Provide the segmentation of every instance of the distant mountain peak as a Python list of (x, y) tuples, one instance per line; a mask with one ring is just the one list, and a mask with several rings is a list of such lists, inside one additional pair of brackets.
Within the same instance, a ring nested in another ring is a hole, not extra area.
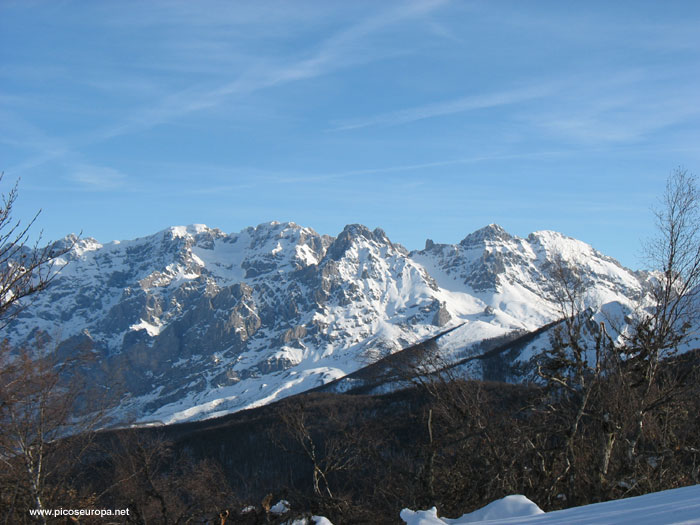
[(366, 242), (393, 247), (393, 245), (382, 229), (377, 228), (373, 231), (361, 224), (347, 224), (340, 234), (334, 239), (328, 248), (327, 255), (332, 259), (338, 260), (342, 258), (349, 249), (357, 242)]
[(500, 226), (498, 224), (492, 223), (466, 236), (460, 243), (460, 245), (465, 246), (473, 245), (482, 243), (485, 241), (499, 241), (511, 240), (513, 237)]
[(191, 224), (186, 226), (173, 226), (167, 229), (174, 237), (182, 237), (190, 235), (196, 235), (210, 230), (206, 225), (202, 224)]
[(346, 237), (364, 237), (368, 239), (373, 239), (373, 232), (367, 227), (361, 224), (347, 224), (337, 238)]

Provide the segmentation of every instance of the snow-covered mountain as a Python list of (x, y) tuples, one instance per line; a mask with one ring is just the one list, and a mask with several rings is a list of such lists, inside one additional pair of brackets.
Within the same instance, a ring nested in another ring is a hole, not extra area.
[(135, 418), (140, 422), (169, 422), (208, 417), (256, 406), (324, 384), (448, 328), (458, 326), (441, 340), (442, 350), (458, 357), (466, 355), (476, 342), (518, 330), (533, 330), (558, 317), (557, 305), (548, 298), (548, 269), (556, 259), (579, 272), (586, 285), (585, 304), (595, 309), (612, 302), (631, 306), (644, 292), (645, 274), (632, 272), (582, 242), (551, 231), (535, 232), (523, 240), (492, 224), (469, 235), (457, 245), (440, 245), (427, 240), (425, 250), (413, 252), (391, 242), (383, 231), (350, 224), (335, 239), (292, 223), (271, 222), (230, 235), (202, 225), (173, 227), (144, 238), (102, 245), (94, 239), (80, 239), (60, 261), (61, 271), (51, 286), (7, 328), (7, 335), (14, 344), (35, 344), (36, 340), (50, 341), (65, 355), (86, 348), (96, 357), (89, 372), (99, 384), (118, 385), (124, 392), (114, 413), (117, 419)]

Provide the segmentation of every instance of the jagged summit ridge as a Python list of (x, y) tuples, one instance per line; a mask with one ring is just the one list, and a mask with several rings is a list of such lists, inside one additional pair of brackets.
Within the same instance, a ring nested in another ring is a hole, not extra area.
[(556, 256), (581, 269), (591, 286), (588, 301), (593, 308), (612, 300), (625, 302), (643, 289), (638, 276), (579, 241), (551, 232), (536, 232), (522, 240), (492, 223), (453, 245), (428, 243), (425, 250), (410, 253), (390, 240), (384, 231), (355, 224), (347, 226), (334, 238), (290, 222), (270, 222), (229, 234), (203, 225), (175, 226), (142, 238), (102, 244), (91, 238), (79, 239), (58, 264), (63, 268), (51, 286), (7, 330), (15, 344), (29, 344), (40, 334), (67, 355), (78, 348), (89, 348), (97, 358), (92, 375), (104, 384), (117, 379), (127, 390), (113, 414), (120, 420), (131, 410), (142, 420), (171, 421), (205, 417), (262, 404), (341, 377), (382, 356), (430, 336), (447, 327), (461, 325), (451, 336), (455, 352), (462, 352), (470, 343), (518, 329), (535, 329), (556, 317), (556, 307), (541, 296), (547, 266)]
[(512, 239), (512, 236), (504, 230), (501, 226), (492, 223), (466, 236), (460, 243), (460, 245), (467, 247), (487, 242), (491, 242), (506, 241)]

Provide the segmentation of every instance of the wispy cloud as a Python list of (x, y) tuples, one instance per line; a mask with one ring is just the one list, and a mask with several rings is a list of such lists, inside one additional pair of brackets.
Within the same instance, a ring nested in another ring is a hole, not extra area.
[[(399, 174), (453, 166), (468, 165), (508, 160), (547, 159), (569, 155), (568, 151), (556, 151), (552, 150), (521, 153), (498, 153), (416, 163), (369, 167), (360, 169), (332, 172), (308, 173), (289, 171), (277, 171), (241, 166), (172, 163), (162, 162), (148, 164), (149, 169), (156, 172), (168, 172), (170, 178), (175, 177), (178, 181), (176, 193), (205, 195), (209, 194), (213, 195), (257, 188), (262, 184), (268, 183), (275, 186), (284, 185), (314, 184), (361, 177)], [(210, 182), (205, 186), (192, 186), (191, 173), (202, 175)], [(401, 184), (415, 184), (424, 182), (406, 178)]]
[(32, 152), (25, 160), (15, 165), (4, 167), (7, 171), (20, 176), (22, 172), (57, 158), (70, 154), (71, 150), (64, 140), (53, 138), (47, 134), (37, 126), (12, 111), (0, 109), (0, 133), (5, 137), (13, 137), (9, 139), (5, 142), (18, 148)]
[(149, 128), (192, 113), (217, 107), (233, 97), (246, 95), (262, 90), (293, 82), (317, 77), (358, 64), (381, 59), (382, 54), (372, 47), (363, 48), (362, 41), (385, 28), (428, 13), (445, 4), (447, 0), (418, 1), (387, 10), (366, 18), (339, 31), (320, 43), (308, 56), (280, 63), (261, 60), (262, 64), (249, 68), (231, 81), (212, 88), (190, 88), (171, 94), (155, 107), (137, 114), (98, 133), (101, 140), (124, 134), (136, 129)]
[(544, 97), (555, 92), (558, 86), (554, 84), (537, 84), (514, 89), (475, 95), (470, 95), (451, 100), (394, 111), (359, 119), (354, 119), (336, 122), (333, 130), (340, 131), (357, 129), (375, 126), (395, 126), (422, 120), (478, 110), (510, 105)]
[(384, 175), (461, 165), (477, 164), (486, 162), (523, 159), (551, 158), (568, 154), (563, 151), (540, 151), (536, 152), (507, 154), (480, 155), (420, 163), (404, 164), (389, 166), (381, 166), (331, 173), (305, 174), (285, 172), (273, 173), (275, 172), (258, 173), (259, 179), (281, 184), (315, 183), (340, 179), (373, 175)]
[[(232, 79), (213, 85), (211, 81), (192, 85), (186, 88), (164, 94), (147, 106), (134, 109), (126, 116), (77, 137), (55, 141), (44, 135), (37, 144), (47, 146), (52, 142), (60, 143), (60, 147), (39, 147), (39, 154), (17, 166), (13, 167), (15, 171), (22, 171), (65, 157), (69, 157), (87, 146), (166, 124), (194, 113), (210, 110), (242, 100), (247, 96), (260, 91), (303, 80), (312, 79), (338, 70), (381, 59), (383, 55), (365, 43), (371, 36), (387, 27), (421, 17), (445, 4), (447, 0), (431, 0), (413, 2), (381, 11), (345, 27), (319, 43), (311, 52), (301, 53), (294, 59), (274, 59), (261, 57), (245, 61), (250, 65)], [(133, 91), (147, 91), (158, 92), (158, 86), (149, 80), (136, 78), (119, 78), (120, 88), (127, 87)], [(197, 16), (199, 24), (220, 24), (220, 19), (209, 16), (205, 17)], [(106, 89), (110, 83), (100, 82), (95, 87)], [(228, 49), (224, 42), (221, 50), (222, 57)]]
[(70, 146), (63, 140), (50, 137), (35, 125), (9, 111), (0, 111), (1, 120), (8, 126), (12, 126), (12, 132), (16, 142), (15, 146), (21, 146), (35, 153), (27, 160), (7, 168), (7, 172), (19, 176), (37, 166), (60, 159), (60, 169), (56, 165), (56, 171), (65, 175), (55, 177), (76, 184), (78, 188), (96, 191), (104, 191), (122, 188), (127, 181), (127, 175), (111, 167), (96, 165), (86, 161), (82, 154)]
[(546, 106), (521, 112), (521, 116), (536, 130), (586, 146), (594, 144), (617, 144), (632, 143), (649, 138), (654, 133), (697, 120), (700, 116), (700, 87), (694, 79), (678, 79), (656, 70), (649, 69), (645, 71), (620, 72), (602, 81), (572, 84), (567, 96)]
[(362, 118), (336, 121), (330, 131), (348, 131), (374, 127), (388, 127), (486, 109), (504, 108), (506, 118), (515, 125), (527, 130), (528, 137), (560, 138), (588, 149), (597, 145), (633, 143), (647, 138), (659, 131), (694, 121), (700, 117), (700, 92), (697, 80), (692, 74), (679, 78), (662, 67), (654, 68), (632, 68), (605, 73), (600, 71), (592, 79), (578, 72), (510, 89), (472, 95), (403, 109)]
[[(647, 51), (658, 50), (670, 52), (691, 50), (697, 52), (700, 48), (700, 44), (697, 37), (697, 12), (696, 5), (688, 4), (683, 10), (688, 15), (681, 20), (670, 15), (671, 20), (664, 20), (666, 14), (671, 14), (673, 10), (651, 3), (640, 4), (636, 9), (623, 7), (624, 17), (624, 24), (620, 23), (621, 19), (611, 15), (608, 9), (588, 9), (581, 11), (572, 10), (563, 3), (551, 5), (545, 4), (533, 4), (530, 9), (514, 9), (508, 3), (490, 2), (477, 2), (469, 5), (471, 12), (489, 24), (496, 20), (499, 25), (506, 25), (510, 32), (536, 33), (546, 35), (553, 41), (564, 43), (574, 43), (583, 44), (591, 48), (616, 46), (618, 50), (634, 48)], [(609, 4), (617, 10), (621, 6)]]
[(78, 164), (72, 168), (69, 174), (66, 178), (71, 181), (79, 184), (85, 189), (96, 191), (108, 191), (118, 189), (124, 186), (127, 181), (127, 175), (115, 169), (108, 167), (85, 164)]

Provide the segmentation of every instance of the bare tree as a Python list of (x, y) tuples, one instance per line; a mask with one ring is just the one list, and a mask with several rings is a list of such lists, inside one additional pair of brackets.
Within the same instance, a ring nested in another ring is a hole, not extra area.
[[(25, 224), (13, 218), (13, 209), (18, 196), (18, 182), (7, 193), (1, 195), (0, 212), (0, 329), (4, 328), (26, 305), (25, 299), (47, 288), (56, 275), (54, 264), (56, 259), (71, 249), (72, 243), (59, 247), (54, 243), (40, 248), (41, 233), (33, 246), (29, 245), (30, 232), (39, 215), (40, 211)], [(0, 184), (5, 174), (0, 173)]]
[[(316, 496), (333, 500), (337, 500), (337, 495), (331, 489), (332, 484), (329, 478), (334, 474), (352, 469), (357, 460), (354, 448), (357, 444), (358, 436), (354, 435), (350, 429), (344, 429), (340, 436), (325, 436), (321, 442), (318, 437), (313, 435), (313, 430), (307, 420), (307, 409), (302, 398), (296, 403), (290, 404), (277, 412), (279, 418), (287, 434), (301, 451), (300, 453), (307, 458), (311, 465), (312, 471), (313, 491)], [(332, 407), (325, 416), (330, 420), (340, 424), (340, 417)], [(278, 439), (278, 446), (282, 446)]]
[(101, 419), (102, 412), (87, 404), (88, 389), (80, 382), (76, 369), (82, 361), (78, 358), (57, 362), (53, 352), (43, 352), (39, 349), (11, 351), (6, 342), (0, 348), (0, 470), (0, 507), (6, 523), (22, 522), (28, 519), (28, 509), (44, 510), (53, 506), (63, 506), (80, 501), (79, 493), (70, 490), (81, 461), (89, 450), (96, 427)]
[[(549, 413), (545, 423), (562, 435), (560, 445), (549, 449), (560, 457), (551, 492), (552, 496), (561, 488), (573, 494), (581, 492), (575, 485), (587, 477), (590, 489), (603, 497), (618, 486), (634, 490), (644, 477), (639, 473), (669, 449), (670, 434), (655, 431), (684, 411), (674, 404), (680, 394), (688, 390), (691, 367), (673, 365), (671, 361), (692, 338), (699, 322), (700, 258), (700, 195), (695, 177), (678, 168), (669, 177), (665, 192), (656, 211), (657, 235), (647, 246), (647, 253), (653, 269), (650, 292), (627, 322), (627, 328), (618, 327), (620, 336), (616, 341), (607, 335), (604, 323), (593, 323), (581, 300), (586, 288), (576, 268), (559, 259), (553, 261), (549, 272), (550, 290), (549, 296), (559, 307), (562, 320), (553, 331), (550, 347), (541, 352), (537, 373), (545, 382), (547, 395), (540, 403), (540, 409)], [(645, 425), (650, 429), (645, 452), (640, 452), (639, 445), (645, 436)], [(610, 471), (616, 446), (619, 452), (613, 480)], [(597, 465), (597, 475), (593, 475), (593, 465)]]
[(542, 470), (549, 472), (547, 499), (566, 497), (567, 504), (573, 503), (578, 494), (576, 483), (582, 478), (580, 468), (591, 469), (591, 461), (582, 461), (582, 457), (590, 453), (590, 448), (598, 449), (598, 480), (602, 482), (608, 470), (609, 458), (615, 438), (606, 434), (602, 440), (583, 435), (586, 427), (590, 427), (592, 420), (599, 423), (607, 417), (600, 401), (604, 378), (610, 371), (614, 356), (613, 345), (606, 333), (604, 323), (597, 324), (592, 318), (592, 311), (586, 308), (584, 300), (586, 285), (578, 267), (557, 256), (546, 267), (547, 285), (542, 294), (556, 304), (560, 320), (551, 330), (550, 345), (541, 352), (537, 359), (537, 374), (544, 385), (543, 395), (533, 408), (546, 434), (554, 437), (545, 454), (540, 451)]
[[(85, 449), (78, 439), (60, 439), (71, 434), (83, 437), (83, 424), (95, 422), (89, 417), (79, 421), (73, 419), (78, 404), (85, 401), (73, 369), (76, 359), (58, 361), (55, 355), (38, 346), (33, 348), (13, 348), (0, 332), (0, 463), (2, 467), (0, 474), (2, 515), (9, 523), (27, 519), (27, 508), (44, 509), (49, 501), (55, 501), (55, 495), (62, 492), (64, 501), (69, 501), (60, 481), (65, 480), (71, 468), (79, 459)], [(0, 331), (27, 305), (30, 298), (48, 287), (57, 274), (54, 263), (73, 246), (70, 242), (58, 248), (55, 244), (40, 248), (41, 234), (33, 246), (29, 246), (30, 231), (35, 223), (39, 213), (25, 224), (13, 218), (13, 209), (18, 196), (18, 187), (16, 183), (9, 192), (0, 197)]]
[(677, 168), (668, 179), (665, 192), (658, 207), (655, 211), (657, 234), (647, 245), (647, 254), (653, 268), (657, 269), (661, 275), (656, 281), (653, 291), (656, 303), (650, 315), (662, 345), (677, 344), (678, 337), (684, 338), (690, 322), (697, 321), (700, 311), (696, 300), (700, 292), (700, 191), (696, 177), (683, 169)]
[(101, 440), (101, 455), (107, 460), (102, 462), (104, 469), (101, 473), (102, 487), (97, 499), (101, 506), (130, 508), (128, 523), (145, 524), (151, 523), (174, 524), (199, 523), (225, 523), (230, 514), (235, 512), (237, 500), (231, 491), (223, 471), (217, 462), (205, 459), (198, 460), (189, 454), (176, 452), (174, 444), (166, 440), (160, 433), (145, 429), (123, 429), (104, 435)]
[(697, 337), (697, 330), (700, 319), (700, 193), (696, 177), (678, 167), (668, 178), (665, 191), (655, 212), (657, 230), (656, 235), (646, 246), (647, 257), (654, 271), (651, 289), (653, 304), (641, 310), (631, 332), (625, 335), (621, 348), (627, 363), (622, 385), (627, 389), (634, 415), (632, 432), (627, 438), (627, 458), (631, 463), (638, 454), (637, 448), (648, 415), (671, 403), (676, 395), (683, 390), (685, 377), (692, 371), (687, 368), (663, 367), (664, 362), (675, 357)]

